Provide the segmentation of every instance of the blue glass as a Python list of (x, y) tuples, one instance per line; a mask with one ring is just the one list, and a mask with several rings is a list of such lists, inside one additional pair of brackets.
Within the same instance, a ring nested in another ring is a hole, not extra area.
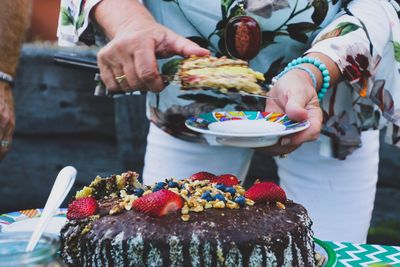
[(0, 263), (5, 264), (6, 262), (6, 266), (45, 266), (49, 265), (56, 267), (60, 266), (65, 266), (56, 256), (60, 246), (58, 236), (54, 235), (46, 234), (43, 235), (35, 249), (31, 252), (25, 252), (25, 249), (31, 236), (31, 232), (11, 232), (9, 233), (0, 233)]

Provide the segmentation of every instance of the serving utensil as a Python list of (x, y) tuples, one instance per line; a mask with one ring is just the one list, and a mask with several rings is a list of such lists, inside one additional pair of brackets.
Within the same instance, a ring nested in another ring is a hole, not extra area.
[[(96, 74), (95, 79), (99, 84), (96, 86), (94, 95), (99, 96), (108, 96), (116, 98), (123, 96), (140, 95), (146, 92), (138, 91), (124, 92), (126, 91), (109, 92), (108, 90), (101, 80), (99, 74)], [(253, 94), (242, 91), (231, 91), (227, 90), (223, 91), (219, 89), (215, 88), (208, 87), (204, 88), (185, 89), (182, 91), (187, 91), (192, 90), (196, 91), (201, 90), (209, 90), (226, 95), (234, 95), (249, 96), (258, 98), (271, 99), (277, 99), (276, 97), (272, 97), (267, 95), (267, 93), (263, 94)], [(170, 77), (166, 75), (161, 75), (164, 81), (171, 81), (172, 84), (180, 85), (179, 81), (174, 80)], [(264, 85), (261, 86), (265, 89)]]
[[(74, 66), (92, 70), (96, 72), (94, 79), (97, 83), (94, 93), (94, 95), (99, 96), (108, 96), (114, 98), (125, 96), (138, 95), (144, 94), (146, 92), (138, 91), (126, 92), (124, 91), (110, 92), (106, 87), (102, 81), (100, 75), (96, 57), (82, 57), (82, 56), (72, 52), (59, 52), (54, 56), (54, 60), (58, 63), (66, 65)], [(241, 92), (236, 92), (228, 91), (224, 92), (216, 88), (205, 88), (205, 90), (211, 90), (228, 95), (242, 95), (254, 97), (258, 98), (273, 99), (277, 99), (266, 94), (252, 94), (240, 91)], [(179, 81), (176, 81), (174, 76), (168, 75), (161, 75), (164, 82), (170, 82), (179, 85)], [(268, 90), (268, 85), (264, 84), (259, 84), (264, 90)], [(196, 88), (196, 90), (202, 90), (197, 88)]]
[(62, 169), (59, 173), (55, 181), (45, 206), (38, 223), (34, 231), (33, 232), (25, 251), (29, 252), (33, 251), (39, 241), (41, 236), (45, 230), (52, 218), (55, 212), (60, 206), (63, 201), (69, 192), (75, 180), (77, 174), (77, 170), (71, 166), (69, 166)]
[[(215, 88), (207, 88), (209, 87), (202, 89), (197, 88), (192, 90), (209, 90), (226, 95), (230, 95), (235, 96), (233, 95), (249, 96), (259, 98), (272, 99), (276, 99), (278, 98), (269, 96), (267, 92), (263, 93), (265, 94), (254, 94), (243, 91), (233, 91), (225, 90), (223, 91), (219, 89)], [(185, 89), (185, 91), (191, 90), (189, 89)]]

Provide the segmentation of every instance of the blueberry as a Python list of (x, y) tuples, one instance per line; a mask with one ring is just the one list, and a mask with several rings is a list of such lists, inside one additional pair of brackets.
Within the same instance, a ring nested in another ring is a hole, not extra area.
[(213, 199), (213, 198), (210, 193), (210, 191), (205, 191), (201, 196), (201, 198), (207, 201), (212, 201)]
[(153, 188), (153, 190), (151, 191), (156, 192), (165, 188), (166, 184), (167, 183), (161, 182), (157, 182)]
[(173, 181), (169, 181), (168, 184), (168, 188), (178, 188), (179, 187), (178, 183)]
[(138, 197), (141, 197), (143, 195), (144, 191), (142, 188), (137, 188), (133, 190), (133, 194)]
[(131, 185), (130, 185), (125, 189), (128, 195), (129, 194), (134, 194), (136, 189), (136, 188)]
[(225, 191), (226, 187), (226, 186), (222, 184), (218, 184), (214, 187), (217, 189), (223, 191)]
[(234, 196), (236, 192), (235, 188), (231, 187), (226, 187), (225, 190), (225, 192), (227, 192), (231, 194), (233, 196)]
[(164, 182), (158, 182), (157, 181), (156, 186), (162, 187), (165, 187), (167, 184)]
[(221, 194), (216, 194), (214, 197), (215, 200), (218, 200), (225, 201), (225, 197)]
[(246, 201), (245, 197), (241, 196), (239, 196), (235, 198), (234, 201), (240, 205), (242, 208), (245, 204), (245, 200)]

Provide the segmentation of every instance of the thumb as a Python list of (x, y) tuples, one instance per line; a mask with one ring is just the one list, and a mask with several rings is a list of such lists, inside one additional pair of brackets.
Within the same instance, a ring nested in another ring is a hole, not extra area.
[(199, 46), (199, 45), (192, 41), (188, 39), (174, 33), (172, 34), (175, 36), (171, 36), (175, 39), (172, 42), (172, 49), (179, 55), (186, 57), (193, 56), (191, 55), (198, 56), (206, 56), (210, 55), (210, 51), (206, 49)]
[(305, 93), (301, 93), (301, 91), (298, 91), (293, 94), (288, 95), (288, 99), (287, 103), (285, 107), (285, 112), (291, 120), (298, 121), (302, 121), (307, 119), (308, 117), (306, 107), (308, 101)]

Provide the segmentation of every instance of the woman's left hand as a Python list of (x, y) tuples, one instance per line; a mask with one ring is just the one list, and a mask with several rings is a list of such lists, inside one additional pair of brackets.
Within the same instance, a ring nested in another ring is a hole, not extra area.
[(258, 149), (258, 151), (264, 152), (274, 156), (287, 154), (298, 148), (301, 144), (318, 139), (320, 132), (323, 118), (316, 91), (312, 84), (312, 80), (305, 71), (295, 69), (290, 71), (280, 78), (275, 85), (270, 91), (269, 95), (277, 99), (267, 99), (266, 107), (266, 111), (271, 112), (277, 112), (286, 113), (290, 119), (297, 121), (308, 120), (311, 126), (307, 129), (298, 133), (281, 138), (278, 144), (268, 147)]

